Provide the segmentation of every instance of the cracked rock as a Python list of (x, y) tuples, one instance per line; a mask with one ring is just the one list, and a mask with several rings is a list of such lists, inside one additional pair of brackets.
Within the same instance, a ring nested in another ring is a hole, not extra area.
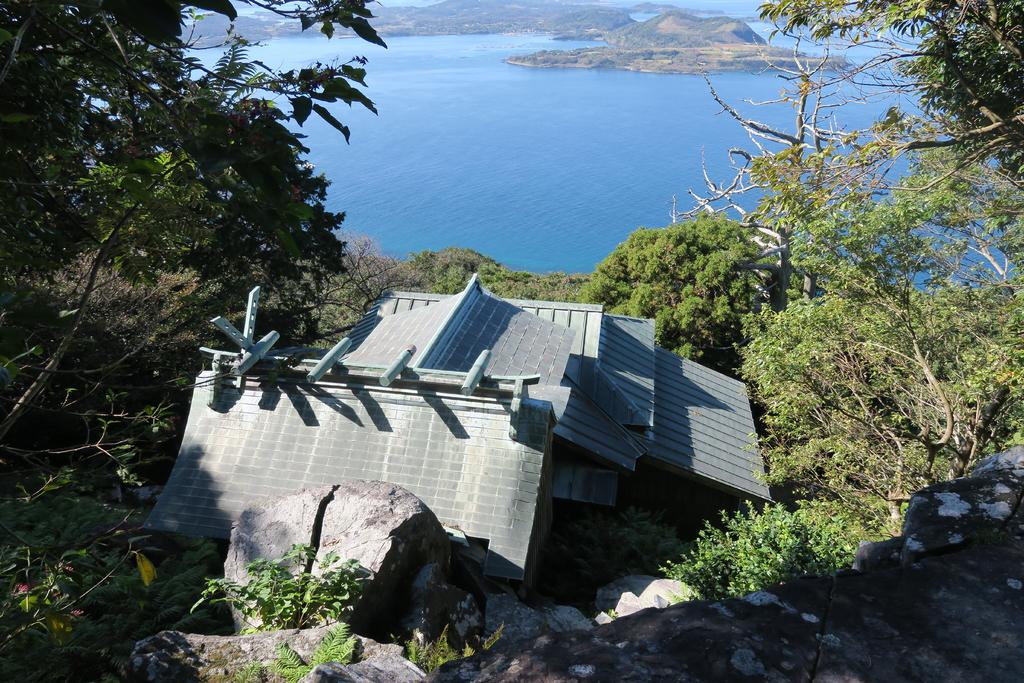
[(434, 563), (447, 567), (450, 541), (434, 513), (419, 499), (401, 487), (381, 481), (346, 481), (336, 485), (306, 489), (285, 496), (264, 501), (244, 510), (232, 529), (229, 553), (225, 565), (225, 577), (240, 582), (246, 581), (245, 565), (257, 558), (277, 559), (297, 543), (311, 544), (318, 549), (318, 559), (334, 551), (342, 560), (355, 559), (369, 572), (358, 601), (348, 620), (357, 633), (385, 638), (395, 624), (412, 580), (423, 566)]

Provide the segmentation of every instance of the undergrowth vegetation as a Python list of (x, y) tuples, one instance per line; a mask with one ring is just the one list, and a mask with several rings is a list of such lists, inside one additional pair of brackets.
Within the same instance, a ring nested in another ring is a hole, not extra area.
[(354, 560), (343, 561), (336, 553), (328, 553), (318, 559), (316, 549), (307, 544), (294, 544), (288, 552), (277, 560), (261, 558), (246, 564), (247, 581), (243, 583), (225, 577), (209, 579), (196, 608), (206, 603), (224, 603), (238, 610), (248, 625), (242, 633), (270, 630), (311, 628), (342, 619), (351, 609), (360, 593), (361, 581), (368, 573)]
[(0, 598), (0, 656), (5, 680), (32, 681), (116, 680), (125, 677), (128, 657), (134, 642), (164, 629), (211, 633), (230, 632), (230, 621), (225, 610), (208, 605), (194, 611), (190, 609), (205, 585), (206, 577), (219, 571), (221, 559), (212, 542), (180, 539), (178, 547), (166, 539), (159, 541), (140, 528), (140, 514), (132, 509), (68, 490), (42, 493), (30, 499), (24, 497), (0, 499), (0, 526), (5, 534), (20, 539), (18, 548), (4, 547), (0, 575), (5, 590)]
[(282, 643), (277, 650), (277, 657), (269, 668), (290, 683), (296, 683), (313, 669), (321, 664), (330, 663), (347, 664), (352, 662), (358, 642), (356, 637), (351, 632), (347, 624), (341, 623), (330, 630), (307, 661), (286, 644)]
[(721, 529), (708, 523), (684, 556), (677, 561), (666, 563), (663, 570), (666, 577), (678, 580), (690, 588), (698, 599), (718, 599), (741, 596), (789, 579), (805, 575), (825, 575), (851, 564), (859, 538), (864, 538), (862, 530), (841, 515), (834, 515), (816, 506), (807, 505), (791, 511), (778, 504), (768, 506), (762, 511), (750, 510), (731, 514), (723, 512)]
[(421, 644), (414, 639), (407, 640), (405, 647), (405, 657), (428, 673), (433, 671), (450, 662), (473, 656), (476, 652), (490, 650), (502, 636), (504, 629), (504, 623), (497, 630), (481, 643), (478, 650), (467, 643), (460, 648), (454, 647), (450, 641), (448, 625), (444, 628), (436, 641)]

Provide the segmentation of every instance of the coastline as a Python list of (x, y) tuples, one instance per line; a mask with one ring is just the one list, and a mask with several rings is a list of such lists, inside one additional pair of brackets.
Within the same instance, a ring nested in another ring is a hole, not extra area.
[[(758, 73), (795, 67), (795, 61), (791, 51), (780, 48), (744, 45), (740, 46), (717, 46), (705, 48), (661, 48), (647, 49), (619, 48), (607, 46), (578, 48), (571, 50), (545, 50), (524, 55), (513, 55), (506, 58), (505, 63), (515, 66), (544, 69), (593, 69), (651, 73), (695, 75), (709, 73)], [(830, 70), (840, 70), (850, 65), (845, 59), (831, 58)]]

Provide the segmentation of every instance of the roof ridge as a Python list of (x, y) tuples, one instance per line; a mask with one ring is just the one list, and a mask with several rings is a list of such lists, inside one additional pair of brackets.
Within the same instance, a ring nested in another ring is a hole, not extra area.
[(656, 322), (655, 318), (649, 318), (641, 316), (631, 316), (623, 314), (609, 312), (605, 312), (605, 315), (612, 319), (623, 319), (637, 321), (652, 322)]
[(480, 283), (478, 274), (474, 273), (462, 292), (456, 295), (457, 299), (451, 309), (420, 353), (418, 358), (412, 367), (427, 368), (426, 364), (432, 362), (432, 356), (443, 346), (446, 337), (451, 335), (456, 321), (463, 316), (468, 309), (467, 304), (471, 305), (478, 297), (486, 292)]
[[(607, 382), (610, 390), (616, 394), (617, 398), (623, 402), (632, 414), (628, 416), (628, 424), (653, 428), (654, 410), (641, 407), (627, 394), (614, 375), (603, 367), (598, 357), (595, 367), (595, 376)], [(639, 422), (634, 422), (633, 419), (640, 419), (640, 415), (644, 418)]]
[(523, 305), (545, 308), (549, 307), (592, 312), (605, 312), (602, 304), (594, 304), (551, 300), (525, 299), (507, 298), (501, 297), (504, 301), (522, 308)]
[(387, 290), (380, 296), (379, 300), (398, 298), (407, 298), (426, 299), (439, 301), (447, 299), (460, 294), (441, 294), (429, 292), (406, 290)]

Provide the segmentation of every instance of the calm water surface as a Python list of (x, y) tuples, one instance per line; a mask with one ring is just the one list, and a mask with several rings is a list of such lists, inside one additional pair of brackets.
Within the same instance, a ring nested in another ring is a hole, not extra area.
[[(714, 104), (701, 77), (612, 71), (530, 69), (504, 64), (506, 56), (543, 49), (567, 49), (594, 43), (557, 42), (542, 36), (489, 35), (390, 38), (388, 51), (356, 40), (278, 39), (252, 51), (272, 68), (364, 55), (369, 58), (368, 94), (380, 110), (380, 116), (341, 105), (334, 113), (353, 130), (351, 144), (312, 115), (304, 128), (313, 163), (333, 181), (328, 206), (347, 212), (346, 231), (372, 235), (386, 252), (401, 256), (416, 250), (460, 246), (474, 248), (512, 267), (540, 271), (589, 271), (636, 227), (667, 224), (673, 194), (685, 205), (688, 188), (702, 188), (701, 154), (718, 179), (728, 178), (727, 148), (749, 144), (741, 128)], [(783, 84), (775, 75), (724, 74), (713, 77), (717, 89), (729, 102), (777, 97)], [(889, 104), (877, 103), (844, 111), (843, 125), (857, 128), (878, 117)], [(746, 108), (763, 121), (791, 125), (792, 111)]]

